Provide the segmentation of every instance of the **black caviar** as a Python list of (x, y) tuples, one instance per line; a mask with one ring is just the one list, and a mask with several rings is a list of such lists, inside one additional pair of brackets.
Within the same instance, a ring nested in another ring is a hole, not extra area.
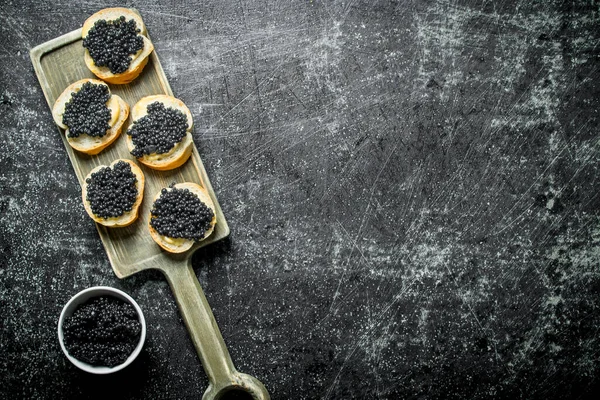
[(90, 204), (92, 212), (97, 216), (106, 219), (112, 217), (118, 217), (131, 210), (136, 200), (138, 193), (137, 184), (137, 178), (131, 169), (131, 165), (123, 161), (119, 161), (111, 167), (105, 167), (91, 174), (91, 177), (86, 179), (87, 189), (87, 194), (86, 199)]
[(182, 189), (174, 188), (172, 184), (170, 190), (163, 188), (160, 195), (156, 200), (151, 211), (150, 225), (160, 234), (172, 238), (182, 238), (194, 240), (200, 240), (210, 228), (214, 215), (213, 211), (194, 194), (187, 189)]
[(65, 318), (63, 325), (64, 344), (69, 354), (80, 361), (97, 366), (113, 367), (126, 361), (139, 342), (141, 333), (141, 325), (135, 309), (131, 304), (111, 296), (99, 296), (91, 299), (79, 306), (70, 317)]
[(147, 105), (147, 115), (135, 121), (126, 133), (131, 136), (134, 148), (130, 153), (138, 158), (150, 154), (163, 154), (168, 152), (185, 137), (188, 127), (187, 118), (185, 114), (179, 110), (169, 107), (159, 102), (155, 102)]
[(113, 74), (123, 73), (128, 69), (131, 62), (131, 55), (135, 54), (145, 46), (142, 38), (139, 34), (140, 30), (137, 26), (135, 20), (131, 19), (127, 21), (125, 17), (121, 16), (120, 18), (111, 21), (101, 20), (96, 21), (83, 40), (83, 47), (87, 49), (96, 66), (101, 67), (108, 67)]
[(62, 121), (69, 129), (68, 136), (74, 138), (78, 137), (82, 134), (86, 134), (94, 137), (103, 137), (110, 128), (109, 123), (111, 116), (111, 111), (106, 104), (110, 97), (109, 89), (106, 85), (94, 84), (90, 82), (85, 82), (78, 92), (72, 94), (71, 99), (66, 103)]

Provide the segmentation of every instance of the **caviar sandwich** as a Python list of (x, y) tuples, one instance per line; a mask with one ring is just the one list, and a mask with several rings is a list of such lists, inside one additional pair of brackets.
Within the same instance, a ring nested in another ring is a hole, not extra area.
[(138, 210), (143, 198), (144, 183), (145, 179), (142, 171), (131, 160), (120, 159), (115, 161), (109, 166), (102, 165), (92, 169), (85, 179), (82, 189), (82, 199), (87, 213), (93, 220), (102, 225), (110, 227), (121, 227), (129, 225), (138, 218)]
[(154, 95), (142, 98), (132, 107), (132, 121), (127, 132), (127, 145), (130, 152), (142, 163), (155, 170), (168, 170), (176, 168), (185, 163), (192, 153), (193, 141), (191, 133), (193, 122), (192, 116), (190, 111), (181, 100), (165, 95)]
[(129, 114), (129, 105), (118, 96), (112, 94), (107, 84), (101, 81), (92, 79), (83, 79), (68, 86), (57, 99), (51, 111), (56, 124), (65, 130), (67, 142), (76, 150), (90, 155), (97, 154), (117, 139)]
[(142, 19), (138, 14), (128, 8), (106, 8), (95, 13), (85, 21), (82, 31), (85, 64), (96, 76), (110, 83), (117, 84), (123, 84), (131, 82), (140, 74), (147, 63), (153, 50), (153, 45), (147, 37), (146, 29)]
[(196, 183), (185, 182), (162, 189), (156, 196), (150, 213), (149, 228), (151, 236), (161, 248), (172, 253), (180, 253), (189, 250), (194, 243), (205, 239), (213, 232), (216, 220), (214, 205), (207, 191)]

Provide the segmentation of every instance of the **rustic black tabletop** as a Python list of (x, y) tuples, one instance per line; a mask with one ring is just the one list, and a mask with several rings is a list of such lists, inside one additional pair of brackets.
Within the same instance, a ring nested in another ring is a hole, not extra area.
[[(119, 4), (137, 8), (143, 16), (175, 95), (189, 106), (195, 118), (194, 139), (231, 228), (230, 238), (195, 254), (193, 263), (237, 368), (262, 380), (274, 399), (477, 399), (500, 398), (553, 399), (591, 398), (600, 381), (600, 128), (600, 6), (592, 1), (294, 1), (248, 1), (158, 2), (141, 0)], [(80, 202), (80, 188), (28, 57), (30, 48), (78, 28), (91, 13), (116, 3), (70, 1), (5, 1), (0, 5), (0, 297), (0, 399), (198, 399), (208, 383), (167, 284), (159, 273), (144, 272), (121, 281), (114, 275), (95, 228)], [(140, 358), (129, 368), (110, 376), (92, 376), (78, 370), (61, 354), (55, 327), (63, 305), (77, 291), (96, 284), (123, 289), (138, 301), (146, 316), (149, 336)]]

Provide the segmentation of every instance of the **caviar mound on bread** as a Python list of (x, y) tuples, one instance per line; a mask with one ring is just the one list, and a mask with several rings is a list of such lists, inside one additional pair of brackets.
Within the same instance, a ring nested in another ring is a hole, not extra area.
[(185, 163), (192, 153), (193, 143), (191, 132), (193, 125), (193, 119), (190, 111), (181, 100), (165, 95), (155, 95), (142, 98), (132, 107), (132, 123), (128, 128), (126, 140), (129, 151), (136, 157), (139, 162), (157, 170), (168, 170), (176, 168)]
[(56, 124), (65, 130), (67, 142), (76, 150), (91, 155), (97, 154), (117, 139), (129, 114), (129, 106), (123, 99), (116, 95), (112, 94), (107, 84), (99, 80), (91, 79), (83, 79), (68, 86), (57, 99), (51, 111)]
[(145, 177), (141, 170), (134, 162), (124, 159), (118, 159), (108, 166), (102, 165), (92, 169), (85, 179), (82, 189), (82, 198), (86, 212), (95, 222), (108, 227), (123, 227), (131, 224), (137, 219), (139, 207), (143, 199)]
[(146, 28), (141, 17), (130, 9), (117, 7), (100, 10), (88, 18), (83, 25), (82, 34), (85, 65), (98, 77), (112, 84), (125, 84), (130, 82), (138, 76), (146, 65), (154, 48), (147, 36)]
[(207, 191), (196, 183), (186, 182), (163, 188), (156, 196), (150, 213), (149, 228), (151, 236), (161, 248), (172, 253), (181, 253), (190, 249), (194, 243), (204, 240), (212, 233), (217, 222), (214, 205)]

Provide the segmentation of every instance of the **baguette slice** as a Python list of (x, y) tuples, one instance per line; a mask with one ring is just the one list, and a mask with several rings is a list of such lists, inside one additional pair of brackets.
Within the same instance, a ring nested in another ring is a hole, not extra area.
[[(193, 126), (193, 120), (191, 112), (185, 104), (180, 100), (170, 96), (164, 95), (153, 95), (144, 97), (137, 102), (133, 107), (131, 112), (132, 122), (129, 126), (129, 130), (134, 125), (133, 122), (147, 115), (147, 106), (155, 102), (163, 103), (168, 108), (174, 108), (184, 113), (187, 117), (188, 127), (186, 134), (181, 142), (177, 143), (168, 153), (144, 155), (137, 159), (140, 163), (144, 164), (151, 168), (164, 171), (176, 168), (184, 164), (191, 155), (193, 146), (193, 139), (191, 133)], [(131, 136), (127, 133), (126, 142), (130, 153), (135, 147)]]
[(84, 134), (77, 137), (69, 137), (69, 128), (62, 121), (66, 105), (74, 93), (78, 92), (85, 83), (89, 82), (96, 85), (103, 85), (108, 86), (105, 82), (94, 79), (83, 79), (68, 86), (57, 99), (52, 109), (52, 113), (55, 123), (65, 131), (67, 142), (76, 150), (89, 155), (96, 155), (116, 140), (120, 134), (124, 123), (127, 119), (129, 114), (129, 106), (123, 99), (116, 95), (112, 94), (107, 103), (107, 107), (111, 110), (111, 118), (109, 122), (110, 127), (105, 136), (99, 137), (88, 136)]
[(128, 20), (134, 19), (139, 30), (144, 42), (144, 47), (135, 54), (131, 56), (131, 63), (125, 72), (117, 74), (113, 74), (108, 67), (100, 67), (96, 66), (88, 50), (84, 48), (84, 60), (87, 68), (99, 78), (114, 84), (125, 84), (130, 82), (136, 78), (142, 71), (148, 62), (150, 55), (154, 49), (153, 45), (147, 36), (146, 28), (141, 17), (135, 12), (130, 9), (119, 7), (107, 8), (99, 11), (92, 15), (84, 22), (82, 30), (82, 38), (85, 38), (90, 30), (94, 25), (96, 21), (103, 19), (107, 21), (115, 20), (123, 16)]
[[(151, 236), (158, 245), (165, 250), (171, 253), (181, 253), (190, 249), (195, 242), (194, 240), (181, 238), (172, 238), (161, 235), (150, 225), (151, 216), (150, 215), (148, 226)], [(175, 184), (173, 188), (182, 189), (187, 189), (194, 194), (209, 208), (213, 211), (214, 216), (211, 222), (211, 226), (206, 232), (200, 241), (204, 240), (211, 235), (217, 222), (215, 208), (214, 204), (207, 191), (202, 187), (195, 183), (189, 182)], [(160, 197), (161, 193), (160, 191), (155, 197), (153, 203)], [(173, 190), (170, 187), (166, 190)]]
[(91, 177), (92, 174), (107, 166), (105, 165), (99, 166), (91, 170), (84, 180), (82, 188), (82, 198), (85, 209), (88, 214), (95, 222), (108, 227), (124, 227), (133, 223), (138, 218), (138, 211), (143, 199), (143, 195), (145, 179), (144, 175), (140, 168), (132, 161), (125, 159), (117, 159), (110, 164), (110, 168), (119, 161), (124, 161), (131, 165), (132, 172), (137, 178), (136, 186), (138, 191), (138, 195), (131, 211), (126, 212), (122, 215), (118, 217), (113, 217), (106, 219), (96, 216), (93, 212), (89, 201), (87, 201), (87, 179)]

